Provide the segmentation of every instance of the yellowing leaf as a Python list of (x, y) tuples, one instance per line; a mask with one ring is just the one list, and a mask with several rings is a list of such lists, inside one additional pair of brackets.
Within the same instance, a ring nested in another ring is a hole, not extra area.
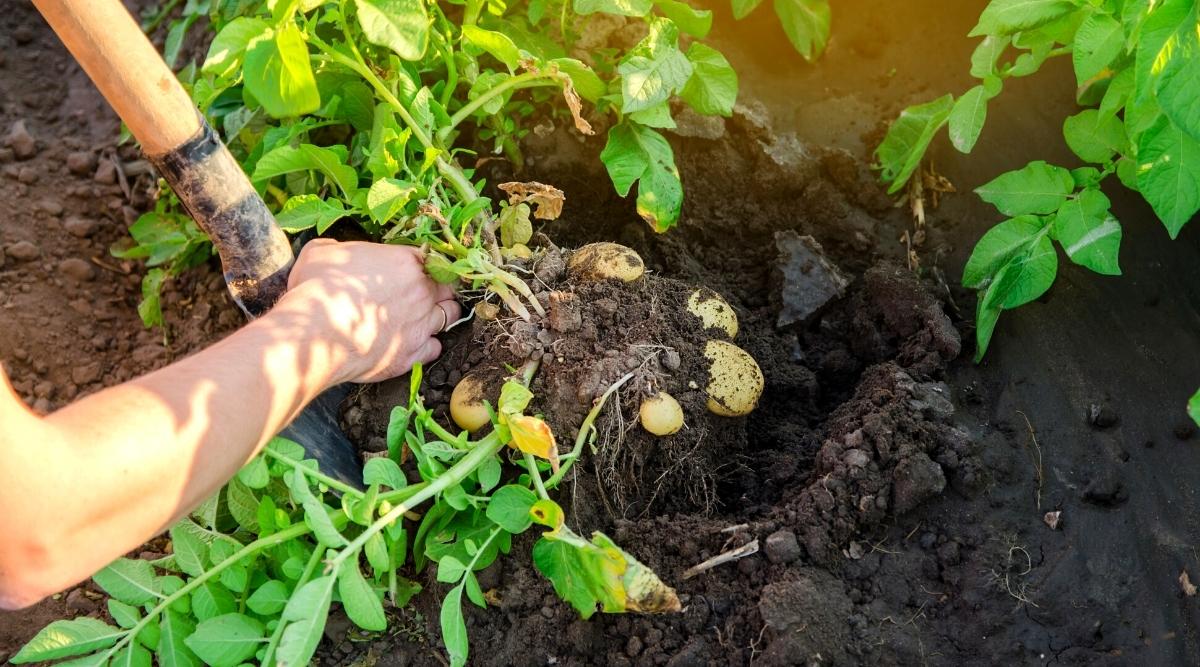
[(521, 451), (549, 461), (553, 470), (557, 472), (559, 464), (557, 445), (553, 434), (549, 426), (542, 419), (525, 415), (513, 415), (508, 418), (508, 424), (512, 437), (510, 445)]

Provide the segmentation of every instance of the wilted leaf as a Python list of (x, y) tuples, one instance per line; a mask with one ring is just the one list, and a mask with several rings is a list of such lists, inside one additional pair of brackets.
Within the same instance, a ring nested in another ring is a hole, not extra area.
[(540, 418), (523, 415), (516, 415), (509, 418), (509, 428), (512, 435), (511, 445), (521, 451), (549, 461), (553, 470), (557, 472), (559, 464), (557, 446), (553, 433), (548, 424)]
[(543, 220), (556, 220), (561, 214), (563, 205), (565, 201), (565, 193), (554, 186), (534, 181), (532, 182), (506, 182), (496, 186), (509, 195), (509, 204), (530, 203), (534, 205), (534, 217)]

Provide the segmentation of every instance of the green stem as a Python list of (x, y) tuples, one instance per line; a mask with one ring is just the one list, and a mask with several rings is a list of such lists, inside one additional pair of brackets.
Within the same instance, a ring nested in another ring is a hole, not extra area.
[(380, 504), (384, 501), (393, 502), (398, 500), (402, 501), (410, 497), (423, 489), (429, 483), (425, 482), (415, 483), (402, 489), (393, 490), (388, 492), (379, 494), (377, 500)]
[(275, 546), (309, 533), (310, 529), (302, 521), (279, 532), (259, 539), (245, 546), (200, 576), (191, 580), (177, 591), (166, 597), (134, 626), (105, 654), (103, 660), (105, 661), (136, 636), (146, 626), (172, 604), (214, 577), (227, 568), (269, 547)]
[(500, 451), (504, 444), (494, 431), (483, 439), (460, 460), (442, 473), (425, 487), (397, 506), (369, 526), (334, 558), (330, 562), (330, 569), (334, 571), (348, 558), (356, 555), (370, 538), (412, 509), (465, 479), (486, 460)]
[[(558, 85), (551, 75), (544, 72), (529, 72), (513, 77), (490, 89), (478, 97), (461, 107), (450, 119), (449, 127), (453, 129), (490, 100), (502, 94), (511, 89), (516, 89), (552, 85)], [(551, 79), (548, 81), (536, 82), (537, 79)]]
[(540, 498), (545, 499), (549, 499), (549, 495), (541, 477), (540, 472), (537, 466), (536, 460), (532, 454), (524, 453), (524, 460), (527, 467), (535, 488)]
[(264, 453), (298, 471), (310, 478), (323, 484), (329, 488), (335, 489), (345, 494), (350, 494), (361, 499), (364, 495), (361, 491), (345, 483), (321, 473), (292, 458), (265, 447)]
[[(293, 590), (300, 590), (312, 577), (323, 558), (325, 550), (323, 546), (318, 545), (314, 550), (301, 576)], [(270, 638), (261, 665), (273, 665), (272, 659), (285, 628), (286, 624), (280, 620)]]
[(634, 377), (635, 372), (630, 372), (614, 382), (596, 402), (585, 418), (577, 434), (573, 449), (568, 455), (564, 456), (560, 469), (546, 481), (546, 487), (554, 489), (570, 469), (574, 462), (578, 459), (587, 440), (594, 427), (594, 423), (601, 412), (608, 398), (627, 382)]

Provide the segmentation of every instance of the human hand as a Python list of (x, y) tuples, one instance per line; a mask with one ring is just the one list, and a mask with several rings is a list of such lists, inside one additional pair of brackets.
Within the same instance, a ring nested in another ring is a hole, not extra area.
[(290, 274), (288, 290), (272, 312), (301, 312), (318, 319), (311, 322), (317, 336), (346, 349), (338, 381), (375, 382), (394, 377), (408, 371), (417, 362), (428, 363), (441, 353), (441, 344), (434, 336), (449, 322), (456, 321), (462, 314), (451, 287), (435, 283), (425, 272), (420, 251), (411, 247), (359, 242), (340, 242), (319, 238), (304, 246)]

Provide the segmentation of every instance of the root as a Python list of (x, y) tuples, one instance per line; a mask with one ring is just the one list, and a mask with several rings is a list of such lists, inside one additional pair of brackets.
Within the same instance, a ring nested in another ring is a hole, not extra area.
[[(1033, 590), (1029, 582), (1020, 581), (1031, 572), (1033, 568), (1032, 559), (1029, 553), (1023, 546), (1012, 544), (1009, 548), (1003, 566), (997, 569), (992, 569), (986, 573), (993, 584), (1017, 601), (1017, 606), (1028, 605), (1036, 608), (1040, 607), (1029, 597)], [(1014, 573), (1014, 569), (1020, 570)]]
[(1017, 411), (1024, 419), (1027, 425), (1031, 443), (1031, 457), (1035, 472), (1037, 484), (1035, 495), (1036, 507), (1038, 511), (1041, 511), (1041, 499), (1044, 482), (1044, 475), (1042, 451), (1036, 437), (1035, 432), (1029, 419), (1025, 413), (1021, 411)]

